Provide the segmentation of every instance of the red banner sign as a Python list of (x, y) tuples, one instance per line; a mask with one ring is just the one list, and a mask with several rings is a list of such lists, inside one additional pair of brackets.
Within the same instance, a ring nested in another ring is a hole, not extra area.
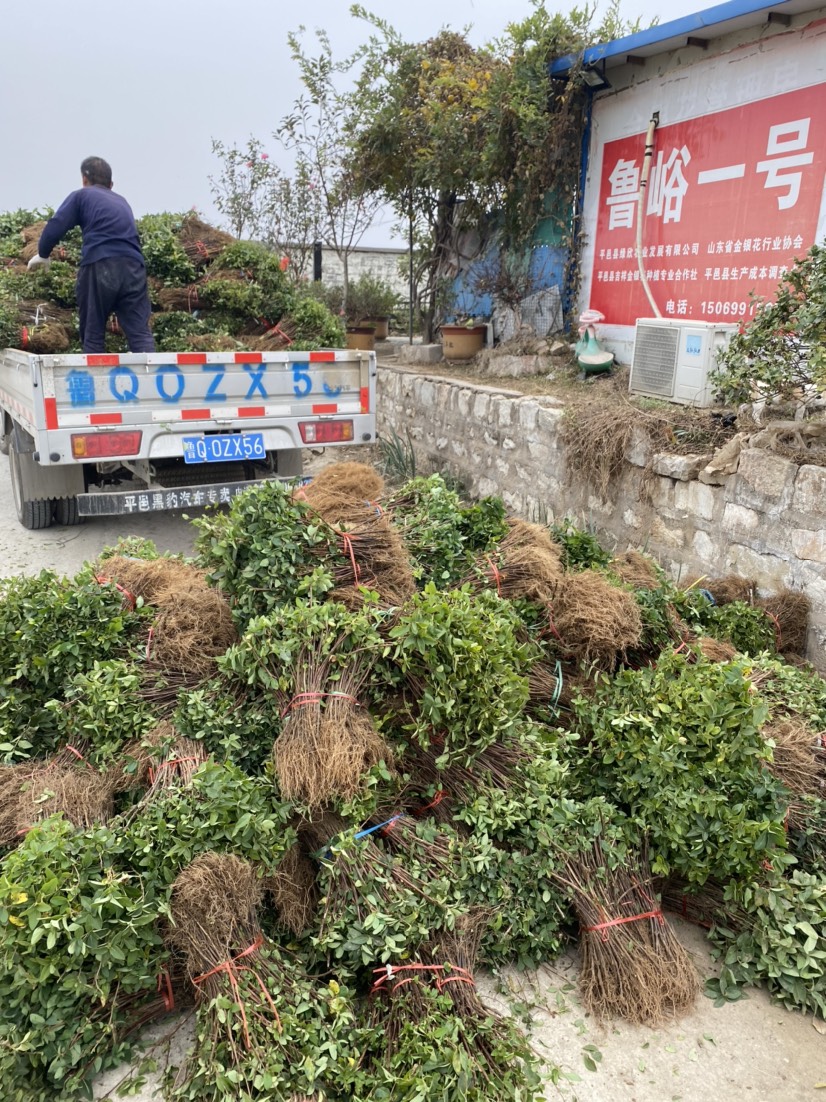
[[(750, 291), (770, 298), (794, 257), (804, 254), (815, 240), (826, 175), (826, 83), (658, 128), (644, 207), (642, 256), (651, 291), (663, 315), (704, 320), (746, 320), (753, 312)], [(641, 284), (636, 252), (639, 185), (645, 141), (645, 134), (605, 143), (589, 306), (602, 312), (608, 324), (633, 325), (637, 318), (653, 315)]]

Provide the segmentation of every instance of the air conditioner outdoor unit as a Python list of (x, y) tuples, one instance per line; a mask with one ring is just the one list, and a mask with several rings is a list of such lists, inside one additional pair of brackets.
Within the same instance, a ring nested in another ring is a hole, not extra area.
[(726, 346), (738, 325), (712, 322), (698, 322), (662, 318), (658, 319), (638, 319), (629, 386), (630, 392), (704, 408), (713, 404), (713, 393), (708, 380), (709, 374), (717, 368), (717, 352)]

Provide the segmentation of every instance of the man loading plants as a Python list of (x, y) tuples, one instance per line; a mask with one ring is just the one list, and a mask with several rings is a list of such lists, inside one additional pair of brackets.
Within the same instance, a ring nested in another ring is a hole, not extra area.
[(99, 157), (88, 157), (81, 164), (82, 188), (69, 195), (43, 229), (36, 254), (28, 262), (29, 271), (50, 264), (50, 254), (61, 239), (77, 225), (82, 230), (82, 249), (76, 287), (81, 345), (85, 353), (104, 353), (106, 324), (110, 314), (115, 313), (131, 352), (155, 352), (155, 345), (149, 326), (151, 308), (148, 295), (146, 269), (133, 213), (125, 199), (112, 191), (112, 172), (108, 163)]

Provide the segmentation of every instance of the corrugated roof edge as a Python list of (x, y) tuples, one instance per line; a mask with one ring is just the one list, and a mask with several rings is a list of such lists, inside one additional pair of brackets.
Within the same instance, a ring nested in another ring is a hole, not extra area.
[[(763, 0), (727, 0), (727, 2), (694, 14), (656, 26), (608, 43), (596, 45), (585, 50), (583, 61), (588, 65), (620, 55), (632, 54), (637, 50), (676, 38), (694, 35), (697, 31), (734, 19), (766, 11), (781, 10), (790, 0), (779, 0), (768, 4)], [(576, 55), (571, 54), (551, 62), (550, 71), (552, 76), (563, 76), (576, 61)]]

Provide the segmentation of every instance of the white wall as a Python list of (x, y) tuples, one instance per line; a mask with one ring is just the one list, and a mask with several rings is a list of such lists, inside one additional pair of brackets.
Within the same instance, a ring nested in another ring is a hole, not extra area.
[[(396, 291), (400, 299), (405, 302), (409, 299), (409, 287), (406, 275), (400, 273), (400, 268), (407, 265), (408, 250), (388, 248), (358, 248), (349, 255), (348, 262), (349, 277), (351, 281), (358, 279), (361, 274), (368, 273), (389, 283)], [(343, 281), (343, 266), (335, 251), (325, 247), (322, 251), (322, 283), (329, 285), (341, 285)]]
[[(795, 17), (791, 26), (765, 25), (711, 42), (707, 51), (692, 46), (647, 59), (644, 65), (627, 65), (607, 71), (614, 90), (595, 96), (584, 208), (585, 244), (582, 255), (581, 310), (598, 303), (599, 298), (618, 304), (624, 289), (602, 287), (599, 281), (626, 273), (630, 284), (637, 266), (632, 249), (634, 229), (620, 235), (628, 258), (606, 262), (600, 248), (606, 244), (606, 183), (603, 170), (606, 143), (637, 137), (633, 144), (641, 166), (645, 132), (652, 112), (660, 112), (661, 145), (668, 156), (667, 126), (674, 126), (676, 133), (692, 133), (693, 163), (683, 166), (688, 189), (697, 188), (704, 143), (715, 143), (718, 150), (747, 141), (765, 157), (766, 134), (715, 133), (715, 127), (731, 125), (732, 116), (707, 117), (734, 108), (746, 108), (745, 119), (755, 118), (755, 110), (770, 112), (771, 105), (748, 106), (799, 89), (808, 89), (791, 112), (796, 117), (808, 112), (812, 121), (807, 148), (814, 156), (803, 169), (809, 214), (806, 232), (794, 235), (797, 246), (765, 258), (766, 274), (757, 290), (769, 295), (778, 278), (768, 279), (779, 263), (786, 264), (826, 234), (826, 203), (824, 197), (826, 130), (826, 9)], [(693, 320), (739, 321), (733, 316), (710, 316), (704, 311), (712, 306), (742, 309), (752, 284), (745, 270), (751, 257), (726, 284), (706, 283), (703, 292), (689, 284), (691, 277), (702, 282), (709, 263), (704, 242), (700, 252), (673, 264), (664, 258), (658, 275), (673, 277), (650, 286), (664, 315), (675, 315), (681, 295), (702, 294), (706, 302), (691, 306)], [(752, 160), (744, 180), (725, 184), (731, 222), (742, 221), (742, 208), (760, 204), (762, 197), (775, 204), (785, 189), (771, 189), (765, 169), (759, 183), (754, 182), (760, 164)], [(633, 323), (612, 324), (608, 310), (599, 334), (624, 362), (629, 362), (633, 343)], [(675, 226), (666, 227), (662, 217), (647, 215), (643, 223), (643, 242), (647, 245), (674, 237)], [(703, 206), (696, 206), (700, 194), (704, 203), (722, 192), (712, 187), (692, 191), (695, 230), (686, 237), (702, 238)], [(653, 316), (637, 283), (637, 290), (628, 292), (629, 309), (634, 295), (636, 316)], [(713, 258), (721, 273), (743, 256)], [(616, 146), (605, 161), (605, 173), (610, 172)], [(709, 217), (720, 216), (720, 207), (708, 206)], [(672, 303), (670, 313), (664, 308), (666, 298)], [(596, 220), (603, 209), (601, 228)], [(803, 147), (791, 152), (798, 157)]]

